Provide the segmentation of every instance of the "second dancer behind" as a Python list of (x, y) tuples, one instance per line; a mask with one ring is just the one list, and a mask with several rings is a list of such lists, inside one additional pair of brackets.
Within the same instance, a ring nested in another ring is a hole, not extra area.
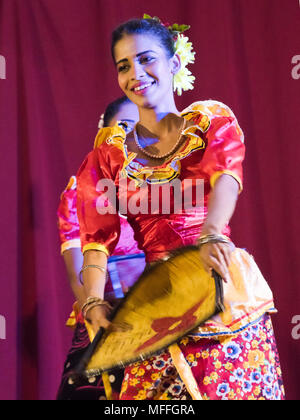
[[(74, 383), (70, 378), (70, 374), (79, 363), (93, 336), (93, 332), (82, 316), (81, 309), (87, 298), (79, 276), (83, 261), (80, 238), (79, 225), (77, 214), (77, 183), (76, 177), (72, 176), (67, 187), (62, 193), (57, 213), (59, 233), (61, 245), (61, 251), (66, 267), (71, 288), (76, 300), (73, 306), (73, 311), (68, 319), (67, 326), (75, 330), (71, 348), (66, 359), (61, 382), (57, 396), (57, 400), (92, 400), (105, 399), (113, 394), (116, 399), (120, 391), (120, 385), (123, 375), (122, 371), (116, 371), (105, 377), (105, 392), (103, 386), (102, 375), (94, 377), (88, 381), (83, 379), (79, 382)], [(109, 276), (105, 289), (105, 299), (112, 301), (117, 297), (116, 292), (121, 294), (127, 290), (130, 285), (129, 281), (134, 282), (143, 270), (144, 265), (142, 252), (138, 249), (136, 241), (134, 241), (132, 229), (125, 218), (120, 217), (121, 235), (113, 254), (113, 262), (109, 263)], [(119, 124), (127, 130), (131, 131), (138, 118), (137, 108), (126, 96), (109, 103), (99, 123), (99, 129), (103, 132), (113, 132), (115, 124)], [(125, 274), (128, 270), (131, 274), (130, 279)], [(120, 256), (122, 261), (118, 262)], [(114, 380), (109, 382), (109, 378)]]

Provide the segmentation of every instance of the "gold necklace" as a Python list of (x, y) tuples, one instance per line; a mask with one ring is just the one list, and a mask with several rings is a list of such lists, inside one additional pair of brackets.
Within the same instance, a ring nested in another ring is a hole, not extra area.
[(136, 129), (138, 123), (136, 124), (135, 125), (133, 130), (134, 138), (135, 142), (138, 147), (144, 154), (153, 159), (162, 159), (167, 157), (171, 155), (175, 151), (179, 144), (182, 138), (186, 125), (187, 121), (184, 119), (183, 123), (180, 129), (179, 136), (177, 141), (173, 148), (168, 152), (162, 155), (156, 155), (149, 152), (144, 149), (139, 142), (138, 135)]

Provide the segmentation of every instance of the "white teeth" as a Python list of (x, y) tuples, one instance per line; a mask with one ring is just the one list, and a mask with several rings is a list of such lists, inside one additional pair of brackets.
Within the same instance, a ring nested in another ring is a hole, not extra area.
[(151, 86), (153, 84), (151, 83), (144, 85), (138, 87), (133, 90), (138, 91), (139, 91), (147, 88)]

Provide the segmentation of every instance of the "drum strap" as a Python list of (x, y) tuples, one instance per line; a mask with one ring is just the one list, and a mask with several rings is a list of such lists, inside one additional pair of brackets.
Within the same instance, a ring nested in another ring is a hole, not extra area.
[(189, 393), (194, 400), (203, 400), (196, 381), (191, 369), (191, 368), (177, 344), (172, 344), (168, 349), (172, 357), (173, 363), (177, 370)]
[(107, 372), (104, 372), (102, 375), (102, 377), (105, 393), (107, 400), (113, 400), (112, 393), (112, 388), (109, 380), (109, 376)]

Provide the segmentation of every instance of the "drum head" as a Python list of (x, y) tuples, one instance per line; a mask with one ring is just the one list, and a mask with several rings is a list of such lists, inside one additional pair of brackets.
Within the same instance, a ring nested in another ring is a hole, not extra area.
[(168, 260), (158, 262), (153, 266), (146, 270), (111, 315), (111, 322), (116, 323), (125, 323), (131, 326), (130, 330), (123, 332), (112, 332), (108, 330), (99, 332), (91, 346), (85, 374), (89, 377), (117, 367), (124, 367), (130, 363), (148, 358), (178, 341), (184, 336), (195, 329), (201, 324), (223, 309), (223, 297), (222, 280), (216, 272), (213, 278), (205, 271), (199, 257), (199, 250), (195, 245), (181, 249), (172, 254)]

